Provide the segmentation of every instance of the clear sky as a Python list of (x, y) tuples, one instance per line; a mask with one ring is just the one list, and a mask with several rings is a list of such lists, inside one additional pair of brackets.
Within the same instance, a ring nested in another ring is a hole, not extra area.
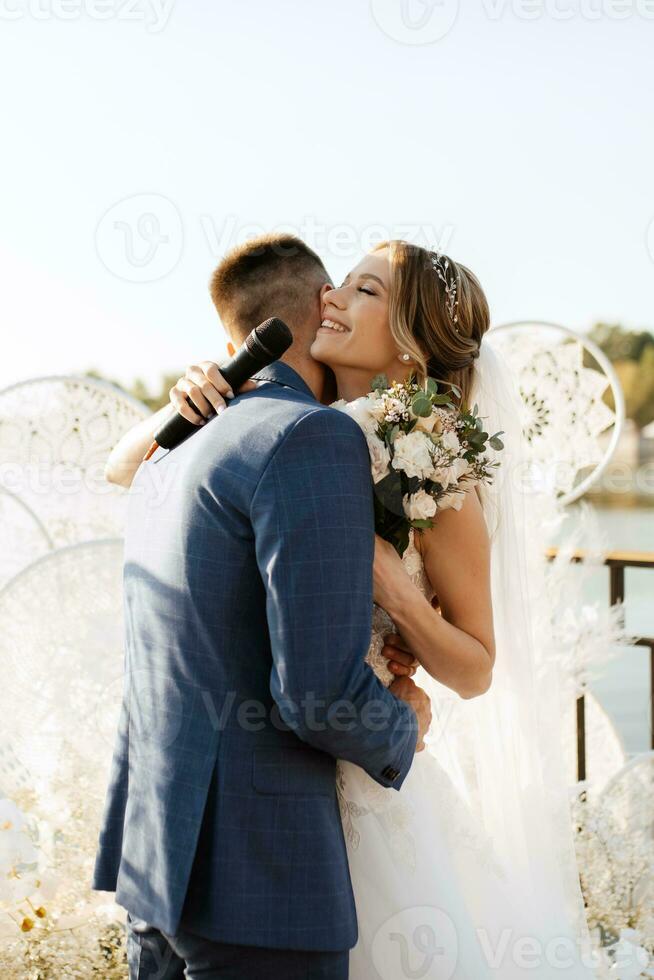
[(2, 326), (0, 385), (42, 374), (95, 368), (126, 381), (141, 373), (151, 380), (198, 358), (224, 356), (223, 338), (207, 293), (208, 275), (222, 253), (254, 228), (292, 227), (320, 251), (338, 281), (375, 236), (393, 234), (440, 246), (477, 272), (489, 296), (495, 323), (524, 318), (551, 319), (582, 330), (598, 319), (654, 328), (654, 0), (477, 0), (337, 0), (0, 0), (2, 178), (0, 182), (0, 322)]

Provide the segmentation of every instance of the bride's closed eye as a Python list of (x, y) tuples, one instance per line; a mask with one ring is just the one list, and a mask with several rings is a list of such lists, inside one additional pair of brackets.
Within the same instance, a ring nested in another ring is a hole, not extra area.
[(368, 295), (373, 296), (377, 295), (375, 292), (367, 287), (359, 287), (357, 291), (365, 293)]

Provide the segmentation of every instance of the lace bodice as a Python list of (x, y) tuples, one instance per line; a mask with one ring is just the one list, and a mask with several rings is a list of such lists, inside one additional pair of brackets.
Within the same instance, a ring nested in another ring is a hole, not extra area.
[[(381, 652), (385, 636), (396, 630), (392, 620), (386, 611), (375, 604), (373, 612), (371, 645), (367, 654), (366, 659), (379, 679), (387, 686), (391, 684), (395, 677), (388, 668), (388, 662)], [(434, 593), (424, 568), (422, 557), (415, 543), (415, 532), (412, 528), (410, 532), (409, 544), (402, 558), (403, 563), (412, 581), (431, 602)]]

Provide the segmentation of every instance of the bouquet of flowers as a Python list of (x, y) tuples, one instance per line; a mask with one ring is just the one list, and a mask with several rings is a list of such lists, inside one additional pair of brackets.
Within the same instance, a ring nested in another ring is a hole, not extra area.
[(471, 410), (456, 406), (453, 399), (461, 400), (461, 392), (454, 386), (428, 377), (423, 387), (411, 377), (406, 381), (390, 384), (385, 375), (378, 375), (372, 380), (370, 393), (349, 403), (342, 400), (334, 403), (334, 407), (349, 414), (361, 427), (367, 439), (375, 488), (375, 513), (376, 533), (393, 544), (401, 557), (408, 545), (410, 529), (422, 530), (433, 526), (433, 519), (439, 510), (450, 508), (461, 509), (465, 491), (477, 484), (491, 482), (494, 470), (500, 463), (487, 451), (490, 446), (496, 453), (504, 449), (500, 432), (490, 435), (486, 432), (476, 404)]

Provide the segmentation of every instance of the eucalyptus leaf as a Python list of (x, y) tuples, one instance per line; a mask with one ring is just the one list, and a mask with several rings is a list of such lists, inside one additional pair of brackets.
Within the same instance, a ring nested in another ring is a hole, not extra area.
[(411, 406), (414, 414), (420, 417), (427, 417), (431, 414), (432, 408), (432, 399), (422, 391), (419, 392), (413, 397)]
[(385, 373), (380, 373), (373, 378), (371, 382), (371, 391), (378, 391), (387, 390), (390, 386), (388, 378)]

